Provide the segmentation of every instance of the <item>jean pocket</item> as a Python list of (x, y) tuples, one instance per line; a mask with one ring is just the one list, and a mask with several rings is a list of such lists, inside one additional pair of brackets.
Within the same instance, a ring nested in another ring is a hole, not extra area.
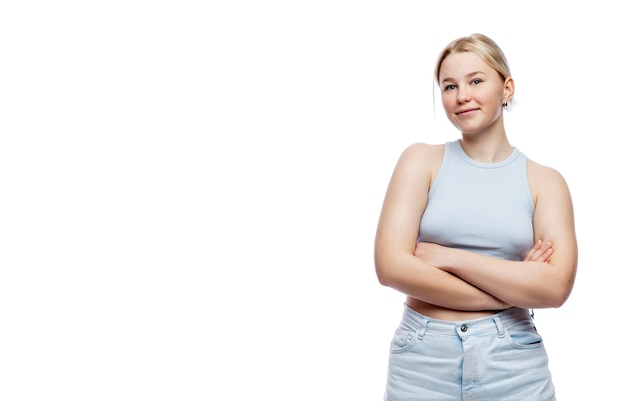
[(401, 326), (397, 328), (392, 339), (390, 346), (390, 351), (393, 353), (400, 353), (410, 348), (415, 342), (417, 338), (417, 330), (408, 326), (401, 325)]
[(530, 320), (525, 320), (523, 321), (517, 322), (507, 327), (506, 328), (507, 337), (511, 345), (516, 348), (527, 349), (532, 349), (541, 348), (544, 346), (542, 337), (537, 331), (534, 323)]

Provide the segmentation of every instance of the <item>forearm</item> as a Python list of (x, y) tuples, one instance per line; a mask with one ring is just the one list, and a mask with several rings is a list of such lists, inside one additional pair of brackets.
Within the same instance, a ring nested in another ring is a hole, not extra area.
[(451, 248), (448, 259), (441, 269), (458, 276), (466, 281), (497, 298), (511, 305), (528, 308), (560, 307), (571, 291), (571, 284), (563, 268), (551, 264), (538, 261), (509, 261), (475, 253)]
[(487, 292), (450, 273), (429, 264), (412, 255), (403, 254), (392, 258), (378, 258), (376, 262), (377, 275), (381, 284), (395, 289), (410, 296), (425, 302), (450, 309), (470, 311), (497, 310), (508, 308), (510, 305)]

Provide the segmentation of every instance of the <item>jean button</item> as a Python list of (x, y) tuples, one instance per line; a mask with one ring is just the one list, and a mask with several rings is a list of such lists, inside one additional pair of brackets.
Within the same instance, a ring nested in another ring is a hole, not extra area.
[(468, 330), (468, 326), (466, 324), (462, 324), (460, 327), (460, 328), (462, 332), (466, 332)]

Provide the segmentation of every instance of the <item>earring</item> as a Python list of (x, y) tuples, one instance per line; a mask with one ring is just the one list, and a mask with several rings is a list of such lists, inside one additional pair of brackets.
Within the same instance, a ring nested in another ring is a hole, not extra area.
[(503, 105), (503, 107), (508, 107), (508, 102), (505, 102)]

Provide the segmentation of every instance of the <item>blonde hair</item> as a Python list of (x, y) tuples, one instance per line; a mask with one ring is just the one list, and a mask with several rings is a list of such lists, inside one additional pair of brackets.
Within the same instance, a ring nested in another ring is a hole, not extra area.
[(459, 38), (451, 42), (443, 49), (438, 57), (434, 73), (434, 79), (440, 87), (439, 76), (442, 63), (451, 53), (472, 52), (479, 56), (484, 61), (499, 74), (503, 81), (507, 78), (511, 77), (510, 69), (505, 55), (501, 48), (491, 38), (479, 33), (475, 33), (469, 36)]

